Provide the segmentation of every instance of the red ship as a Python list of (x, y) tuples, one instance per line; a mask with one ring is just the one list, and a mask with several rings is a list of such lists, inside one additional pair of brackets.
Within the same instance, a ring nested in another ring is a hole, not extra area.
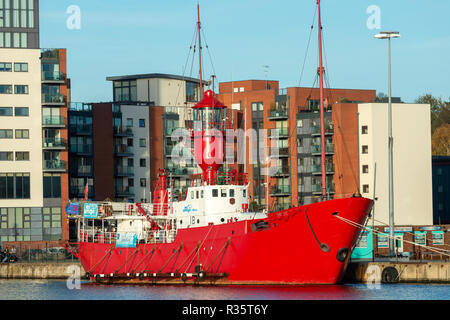
[[(200, 125), (190, 133), (194, 139), (194, 156), (204, 174), (194, 178), (182, 201), (173, 198), (169, 176), (163, 171), (155, 188), (153, 204), (136, 204), (136, 211), (126, 215), (111, 215), (93, 219), (80, 219), (78, 223), (78, 256), (84, 269), (92, 281), (103, 283), (202, 284), (280, 284), (286, 285), (309, 284), (335, 284), (341, 282), (360, 230), (343, 220), (365, 225), (374, 201), (362, 197), (328, 200), (271, 213), (263, 212), (249, 212), (248, 183), (245, 174), (236, 172), (219, 173), (223, 158), (223, 142), (217, 132), (224, 134), (223, 120), (226, 107), (214, 97), (213, 91), (208, 90), (201, 101), (194, 107), (194, 120)], [(323, 97), (323, 69), (321, 55), (319, 69), (321, 92)], [(321, 110), (322, 143), (324, 144), (323, 104)], [(325, 180), (322, 181), (324, 200), (326, 195)], [(319, 42), (321, 47), (321, 33), (319, 28)], [(318, 2), (320, 27), (320, 0)], [(323, 158), (325, 148), (323, 144), (322, 148)], [(323, 168), (326, 162), (322, 159)]]

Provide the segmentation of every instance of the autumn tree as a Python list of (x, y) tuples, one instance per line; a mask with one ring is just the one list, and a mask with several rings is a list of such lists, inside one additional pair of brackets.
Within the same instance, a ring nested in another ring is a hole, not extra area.
[(435, 130), (435, 131), (432, 136), (432, 155), (435, 156), (450, 156), (450, 124), (446, 123), (445, 123)]
[(435, 98), (430, 94), (426, 94), (419, 97), (416, 101), (416, 103), (430, 104), (431, 112), (431, 132), (433, 135), (437, 128), (441, 127), (442, 125), (450, 123), (450, 101), (445, 101), (441, 98)]

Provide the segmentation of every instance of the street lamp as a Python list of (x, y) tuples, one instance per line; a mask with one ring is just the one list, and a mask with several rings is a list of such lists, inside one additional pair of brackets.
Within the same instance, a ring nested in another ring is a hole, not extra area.
[(388, 92), (388, 135), (389, 157), (389, 225), (390, 243), (389, 256), (395, 256), (394, 221), (394, 203), (393, 180), (393, 146), (392, 123), (392, 112), (391, 89), (391, 38), (399, 38), (400, 36), (399, 32), (381, 32), (374, 37), (380, 39), (388, 39), (388, 87), (389, 85)]

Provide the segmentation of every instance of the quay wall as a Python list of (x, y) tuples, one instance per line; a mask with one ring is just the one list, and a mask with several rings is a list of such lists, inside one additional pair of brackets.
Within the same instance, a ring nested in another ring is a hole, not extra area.
[[(425, 261), (421, 262), (351, 262), (347, 269), (344, 282), (361, 282), (365, 283), (388, 282), (397, 283), (395, 282), (406, 283), (450, 283), (450, 261)], [(393, 281), (386, 281), (385, 275), (390, 272), (395, 275)], [(393, 270), (388, 271), (387, 268), (395, 268), (395, 271), (392, 273)]]
[(69, 268), (72, 266), (79, 267), (80, 275), (82, 277), (86, 274), (80, 263), (76, 261), (77, 262), (51, 263), (14, 263), (0, 264), (0, 278), (3, 279), (66, 279), (73, 275), (76, 268)]

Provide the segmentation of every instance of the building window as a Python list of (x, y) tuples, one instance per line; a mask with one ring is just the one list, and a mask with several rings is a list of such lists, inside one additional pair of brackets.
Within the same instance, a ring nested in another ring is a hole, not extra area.
[(13, 130), (11, 129), (0, 129), (0, 139), (13, 139)]
[(435, 245), (444, 245), (444, 232), (442, 231), (432, 231), (432, 244)]
[(144, 138), (142, 139), (140, 139), (139, 142), (140, 147), (146, 147), (146, 139)]
[(362, 133), (363, 134), (368, 134), (368, 126), (362, 126), (362, 131), (361, 129)]
[(426, 245), (426, 236), (427, 232), (425, 231), (415, 231), (414, 234), (414, 240), (415, 244), (422, 245)]
[(263, 103), (261, 102), (257, 102), (259, 103), (252, 103), (252, 111), (256, 112), (259, 111), (263, 111)]
[(0, 173), (0, 199), (30, 199), (30, 173)]
[(14, 72), (28, 72), (28, 63), (14, 63)]
[(29, 152), (15, 152), (15, 160), (18, 161), (28, 161), (30, 160), (30, 156)]
[(0, 152), (0, 161), (13, 161), (13, 152)]
[(440, 185), (438, 187), (438, 192), (441, 193), (443, 192), (443, 187), (444, 186)]
[(136, 102), (137, 100), (137, 84), (136, 80), (132, 81), (115, 81), (114, 84), (114, 101), (119, 102), (129, 102), (127, 101)]
[(377, 247), (380, 248), (389, 248), (389, 245), (388, 236), (389, 235), (380, 233), (377, 237)]
[(212, 197), (218, 197), (218, 189), (212, 189)]
[(367, 165), (363, 165), (362, 170), (363, 173), (365, 174), (369, 173), (369, 166)]
[[(0, 72), (12, 72), (12, 63), (8, 63), (0, 62)], [(2, 15), (1, 8), (0, 10), (0, 19), (1, 17), (1, 13)], [(0, 22), (0, 26), (1, 28), (1, 24)], [(1, 0), (0, 0), (0, 4), (1, 2)], [(0, 20), (1, 22), (1, 19)]]
[(0, 94), (12, 94), (12, 85), (0, 85)]
[(146, 167), (146, 159), (140, 159), (140, 167)]
[(186, 101), (189, 102), (194, 102), (199, 101), (199, 83), (190, 82), (186, 81)]
[(145, 119), (139, 119), (139, 127), (144, 128), (145, 128)]
[(127, 127), (133, 127), (133, 119), (131, 118), (127, 118), (127, 123), (126, 121)]
[(12, 116), (12, 109), (14, 108), (10, 107), (0, 107), (0, 116)]
[(15, 85), (14, 88), (14, 93), (17, 94), (28, 94), (29, 92), (29, 90), (28, 85)]
[(29, 130), (27, 129), (16, 129), (15, 132), (15, 138), (18, 139), (29, 139)]
[(367, 185), (363, 185), (363, 193), (369, 193), (369, 185), (365, 184)]
[(364, 154), (368, 154), (368, 146), (367, 145), (363, 145), (362, 148), (362, 153)]
[(146, 187), (146, 179), (145, 178), (141, 178), (140, 181), (140, 186), (142, 187)]
[(13, 108), (15, 109), (15, 116), (24, 117), (28, 117), (29, 115), (29, 108), (27, 107), (17, 107)]
[(43, 181), (43, 186), (44, 198), (61, 198), (61, 175), (57, 174), (44, 174)]

